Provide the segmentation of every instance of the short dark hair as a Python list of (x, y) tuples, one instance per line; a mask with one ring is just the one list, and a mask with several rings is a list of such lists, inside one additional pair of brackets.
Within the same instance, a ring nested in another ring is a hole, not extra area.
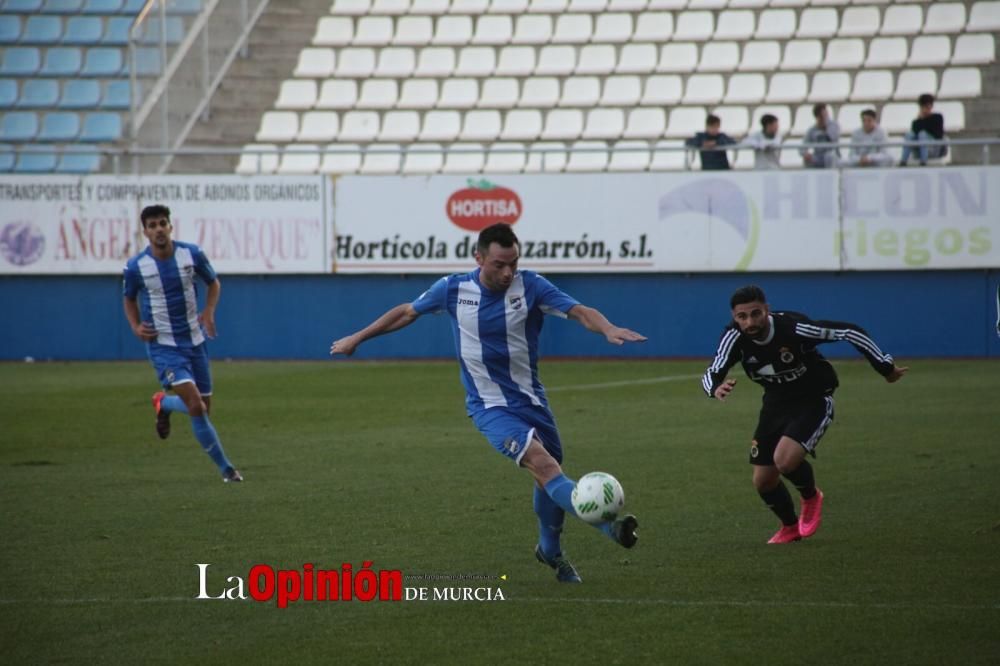
[(860, 114), (862, 118), (866, 116), (870, 117), (874, 120), (877, 119), (877, 115), (874, 109), (868, 108), (870, 109), (864, 109)]
[(767, 303), (764, 291), (758, 285), (746, 285), (736, 290), (732, 295), (730, 301), (731, 310), (738, 305), (755, 302)]
[(935, 103), (935, 98), (932, 94), (926, 93), (920, 95), (918, 99), (918, 105), (922, 107), (925, 106), (931, 106)]
[(487, 227), (480, 232), (477, 242), (477, 249), (481, 256), (487, 256), (491, 244), (496, 243), (502, 247), (509, 248), (519, 244), (519, 240), (512, 230), (509, 224), (501, 222)]
[(762, 128), (766, 129), (767, 126), (778, 121), (777, 117), (771, 114), (765, 114), (761, 117), (760, 121)]
[(823, 103), (817, 103), (813, 105), (812, 113), (814, 118), (818, 118), (821, 112), (827, 108), (827, 104)]
[(141, 212), (140, 217), (144, 228), (148, 219), (155, 218), (165, 217), (170, 221), (171, 211), (166, 205), (156, 204), (145, 207)]
[(721, 125), (721, 120), (718, 116), (713, 114), (709, 114), (706, 119), (706, 126), (710, 126)]

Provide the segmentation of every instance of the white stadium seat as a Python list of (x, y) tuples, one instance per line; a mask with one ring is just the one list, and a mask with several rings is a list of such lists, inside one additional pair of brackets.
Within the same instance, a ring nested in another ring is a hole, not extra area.
[(794, 34), (796, 27), (796, 15), (794, 10), (788, 9), (766, 9), (759, 14), (755, 39), (788, 39)]
[(448, 15), (437, 18), (435, 25), (435, 32), (430, 44), (460, 46), (469, 43), (472, 37), (473, 25), (471, 16), (455, 16)]
[(464, 141), (495, 141), (501, 132), (502, 120), (500, 112), (495, 110), (477, 110), (466, 112), (458, 139)]
[(893, 95), (894, 100), (909, 100), (915, 102), (920, 95), (925, 93), (934, 95), (937, 91), (937, 76), (935, 71), (930, 69), (908, 69), (900, 72), (897, 82), (896, 89)]
[(871, 108), (871, 104), (841, 104), (837, 110), (836, 119), (841, 129), (841, 132), (845, 139), (849, 138), (849, 134), (861, 126), (861, 122), (860, 115), (863, 110)]
[(846, 72), (840, 71), (836, 72), (819, 72), (814, 75), (808, 101), (813, 102), (838, 102), (848, 98), (851, 87), (851, 76)]
[(894, 88), (893, 75), (889, 70), (866, 70), (855, 75), (853, 86), (850, 97), (850, 101), (882, 101), (890, 98)]
[(387, 15), (396, 16), (406, 14), (410, 7), (410, 0), (373, 0), (370, 13), (374, 15)]
[(352, 109), (356, 103), (358, 95), (358, 85), (356, 80), (327, 79), (322, 84), (319, 97), (316, 104), (317, 109)]
[(529, 0), (493, 0), (490, 4), (488, 12), (494, 14), (504, 14), (519, 15), (526, 12), (529, 4)]
[(959, 67), (944, 69), (937, 97), (944, 99), (967, 98), (979, 97), (982, 93), (982, 87), (981, 74), (979, 68)]
[(320, 168), (320, 172), (326, 174), (340, 174), (357, 172), (361, 165), (360, 145), (351, 143), (334, 143), (327, 146), (326, 150), (324, 151)]
[(926, 66), (943, 66), (949, 61), (951, 54), (950, 38), (946, 36), (918, 36), (913, 39), (911, 45), (911, 53), (907, 63), (909, 67)]
[(882, 27), (880, 33), (884, 35), (913, 35), (919, 33), (923, 17), (922, 7), (916, 6), (906, 6), (892, 5), (887, 7), (883, 15)]
[(629, 112), (623, 134), (624, 138), (639, 139), (654, 139), (663, 136), (666, 126), (666, 113), (663, 108), (636, 108)]
[(376, 56), (373, 48), (346, 48), (339, 51), (336, 72), (336, 78), (366, 78), (372, 75), (375, 68)]
[(459, 14), (478, 15), (485, 12), (489, 4), (490, 0), (452, 0), (447, 13), (454, 14)]
[(726, 103), (753, 104), (760, 103), (764, 99), (766, 91), (766, 83), (764, 75), (759, 73), (743, 73), (732, 75), (729, 79), (725, 99)]
[(724, 85), (723, 76), (716, 74), (696, 74), (688, 77), (685, 84), (685, 93), (682, 99), (683, 104), (715, 104), (721, 101), (724, 95)]
[(568, 172), (595, 171), (603, 171), (607, 166), (609, 157), (606, 143), (602, 141), (577, 141), (572, 144), (572, 149), (569, 153), (569, 159), (565, 169)]
[(339, 132), (339, 117), (336, 112), (328, 111), (308, 111), (301, 116), (300, 130), (296, 138), (297, 141), (310, 142), (329, 142), (336, 138)]
[(771, 76), (765, 102), (770, 103), (778, 102), (793, 103), (804, 101), (806, 97), (808, 80), (804, 73), (779, 73)]
[(355, 15), (360, 16), (367, 15), (371, 10), (371, 0), (334, 0), (330, 9), (330, 14), (341, 15)]
[(507, 112), (504, 121), (504, 125), (500, 136), (501, 140), (532, 140), (538, 137), (541, 133), (543, 121), (543, 117), (540, 111), (536, 109), (518, 109)]
[(649, 167), (650, 171), (678, 170), (686, 168), (687, 164), (686, 150), (682, 141), (674, 141), (662, 140), (655, 143), (651, 153), (651, 159)]
[(723, 72), (734, 71), (738, 66), (740, 54), (738, 45), (733, 42), (712, 42), (705, 44), (702, 48), (698, 71)]
[(360, 111), (354, 110), (346, 112), (343, 116), (339, 139), (345, 141), (353, 141), (362, 142), (373, 141), (379, 132), (380, 124), (380, 115), (373, 111)]
[(609, 44), (587, 44), (580, 49), (578, 62), (575, 70), (576, 74), (610, 74), (614, 69), (617, 61), (616, 54), (616, 47)]
[[(272, 173), (276, 170), (279, 161), (279, 157), (276, 151), (277, 146), (273, 144), (246, 144), (241, 154), (240, 159), (236, 167), (236, 173), (245, 174), (268, 173)], [(251, 152), (258, 149), (269, 152), (256, 153)]]
[(404, 16), (397, 19), (396, 31), (391, 44), (406, 46), (421, 46), (430, 43), (433, 35), (433, 19), (428, 16)]
[(689, 0), (687, 7), (689, 9), (722, 9), (726, 7), (728, 3), (728, 0)]
[(631, 15), (624, 13), (613, 13), (609, 14), (602, 14), (597, 17), (597, 21), (592, 41), (599, 43), (624, 43), (629, 41), (633, 32), (633, 24)]
[(415, 71), (416, 57), (414, 50), (408, 47), (390, 47), (381, 49), (378, 54), (377, 64), (373, 75), (377, 77), (394, 78), (408, 78)]
[(358, 19), (352, 44), (365, 46), (368, 45), (383, 45), (388, 44), (392, 41), (393, 35), (393, 18), (385, 16), (366, 16)]
[(586, 116), (582, 135), (582, 139), (617, 139), (621, 137), (625, 128), (625, 112), (621, 109), (596, 108), (588, 111)]
[(454, 49), (447, 47), (429, 47), (421, 49), (418, 55), (414, 76), (441, 78), (451, 76), (454, 72), (456, 61)]
[(256, 135), (256, 142), (284, 142), (293, 141), (298, 133), (298, 113), (291, 111), (267, 111), (262, 116), (259, 130)]
[(598, 104), (602, 107), (634, 106), (638, 104), (642, 93), (642, 83), (640, 77), (631, 75), (618, 75), (605, 78), (601, 99)]
[(489, 173), (520, 173), (524, 168), (526, 158), (525, 147), (523, 143), (515, 142), (496, 142), (491, 145), (488, 153), (483, 171)]
[(511, 41), (513, 34), (513, 22), (512, 17), (504, 15), (488, 15), (478, 17), (475, 26), (475, 32), (470, 43), (485, 45), (504, 45)]
[(644, 171), (648, 168), (650, 161), (650, 154), (649, 145), (645, 141), (621, 140), (613, 145), (608, 166), (608, 171)]
[(321, 154), (318, 145), (312, 144), (297, 144), (290, 145), (282, 154), (280, 165), (276, 172), (280, 174), (308, 174), (315, 173), (319, 170)]
[(964, 30), (966, 23), (966, 10), (964, 4), (956, 2), (934, 2), (929, 4), (923, 29), (923, 33), (956, 33)]
[(707, 115), (706, 110), (702, 107), (675, 107), (670, 112), (669, 119), (665, 135), (668, 137), (691, 137), (695, 132), (704, 130)]
[(444, 163), (444, 154), (441, 143), (413, 143), (408, 146), (403, 159), (402, 174), (421, 174), (436, 173), (440, 171)]
[(528, 76), (535, 70), (535, 49), (529, 46), (505, 46), (500, 51), (497, 67), (494, 74), (498, 76)]
[(778, 67), (781, 57), (781, 47), (777, 41), (752, 41), (744, 44), (742, 59), (738, 69), (742, 71), (772, 71)]
[(550, 40), (554, 43), (585, 43), (589, 41), (593, 30), (593, 18), (588, 14), (565, 14), (558, 17), (555, 27), (555, 31)]
[(473, 108), (479, 100), (479, 88), (478, 83), (475, 79), (467, 78), (450, 78), (443, 81), (438, 106), (444, 108)]
[(568, 0), (530, 0), (528, 13), (555, 14), (559, 14), (565, 11), (568, 4)]
[(483, 82), (480, 99), (477, 106), (488, 108), (513, 108), (517, 103), (520, 94), (518, 79), (506, 77), (502, 78), (489, 78)]
[(420, 117), (418, 111), (404, 110), (394, 110), (384, 114), (377, 140), (381, 142), (413, 142), (419, 134), (420, 126)]
[(714, 31), (714, 23), (713, 14), (708, 11), (688, 11), (679, 13), (673, 39), (678, 40), (704, 41), (712, 38)]
[(570, 140), (578, 138), (582, 132), (584, 117), (582, 112), (577, 109), (554, 109), (547, 112), (541, 138), (545, 140)]
[(807, 8), (800, 14), (796, 36), (801, 38), (805, 37), (822, 38), (832, 37), (836, 33), (838, 26), (838, 19), (837, 10), (830, 8)]
[(719, 40), (748, 40), (754, 34), (755, 20), (753, 11), (742, 10), (734, 11), (722, 11), (718, 17), (714, 39)]
[(605, 11), (607, 4), (607, 0), (570, 0), (566, 11), (570, 12), (593, 13), (599, 13)]
[(869, 43), (869, 49), (868, 56), (865, 62), (865, 67), (900, 67), (907, 61), (907, 43), (905, 38), (899, 37), (873, 38)]
[(864, 61), (865, 55), (864, 40), (855, 38), (848, 39), (833, 39), (827, 45), (826, 56), (821, 66), (825, 69), (855, 69), (860, 67)]
[(996, 32), (1000, 30), (1000, 1), (992, 0), (975, 2), (972, 6), (966, 30), (971, 32), (976, 31)]
[(690, 72), (694, 70), (698, 61), (698, 50), (696, 45), (692, 43), (669, 43), (661, 46), (659, 61), (656, 68), (657, 72)]
[(749, 128), (750, 117), (747, 107), (741, 105), (739, 106), (720, 106), (715, 108), (712, 113), (720, 118), (722, 131), (733, 137), (739, 137), (745, 135)]
[(988, 64), (995, 61), (995, 45), (994, 36), (989, 34), (964, 34), (957, 37), (951, 61), (952, 64)]
[(641, 105), (671, 105), (679, 102), (682, 95), (682, 78), (677, 75), (655, 75), (647, 77), (640, 102)]
[(531, 150), (528, 155), (524, 170), (526, 172), (560, 172), (565, 168), (567, 161), (564, 143), (559, 142), (536, 142), (531, 145)]
[(553, 107), (557, 104), (560, 93), (560, 87), (558, 79), (551, 77), (533, 77), (525, 80), (522, 85), (521, 98), (517, 106), (528, 108), (540, 108)]
[(399, 172), (402, 160), (402, 152), (400, 144), (369, 144), (364, 153), (360, 173), (369, 174), (391, 174)]
[(823, 57), (823, 50), (821, 42), (815, 39), (808, 39), (804, 40), (792, 40), (786, 43), (783, 58), (780, 66), (781, 70), (811, 70), (820, 68)]
[(352, 18), (327, 16), (320, 18), (312, 41), (315, 46), (345, 46), (350, 44), (354, 35), (354, 23)]
[(842, 17), (838, 35), (845, 37), (860, 36), (869, 37), (877, 34), (881, 24), (879, 8), (875, 7), (850, 7), (844, 10)]
[(619, 60), (615, 71), (619, 73), (648, 73), (655, 70), (657, 59), (657, 50), (655, 45), (651, 44), (626, 44), (620, 49)]
[(667, 12), (647, 12), (639, 15), (632, 42), (651, 42), (655, 43), (667, 41), (672, 37), (674, 28), (673, 15)]
[(953, 132), (959, 132), (965, 130), (965, 115), (963, 103), (958, 101), (943, 101), (935, 103), (935, 110), (943, 115), (945, 122), (946, 133)]
[(563, 76), (571, 74), (576, 68), (577, 60), (576, 47), (567, 45), (548, 45), (541, 48), (538, 55), (538, 63), (533, 72), (537, 75), (550, 75)]
[(600, 81), (597, 77), (587, 76), (567, 78), (563, 83), (561, 96), (558, 103), (559, 107), (590, 107), (596, 105), (600, 97)]
[(306, 48), (301, 51), (297, 65), (293, 73), (294, 77), (305, 78), (326, 78), (331, 77), (335, 69), (335, 50), (328, 48)]
[(548, 42), (551, 38), (553, 30), (553, 24), (552, 17), (547, 15), (523, 15), (518, 17), (512, 41), (513, 44), (543, 44)]
[(909, 131), (912, 123), (916, 115), (916, 105), (913, 103), (903, 103), (897, 102), (883, 105), (879, 120), (880, 125), (886, 132), (899, 133), (904, 133)]
[(813, 114), (813, 105), (801, 105), (796, 109), (794, 120), (790, 127), (790, 131), (791, 135), (798, 137), (804, 136), (808, 129), (815, 124), (815, 118)]
[(443, 14), (448, 11), (450, 4), (450, 0), (413, 0), (410, 11), (410, 14), (434, 16)]
[(458, 111), (450, 110), (435, 110), (427, 113), (424, 117), (423, 125), (418, 139), (422, 141), (454, 141), (459, 133), (461, 125), (461, 115)]
[(409, 109), (426, 109), (434, 107), (437, 103), (439, 95), (439, 85), (436, 80), (424, 79), (408, 79), (403, 82), (398, 107)]
[(645, 10), (649, 0), (609, 0), (607, 10), (610, 12), (622, 11), (631, 12), (639, 12)]
[(317, 100), (318, 88), (315, 80), (307, 79), (294, 79), (282, 81), (280, 88), (279, 96), (275, 103), (275, 109), (308, 109), (313, 107)]

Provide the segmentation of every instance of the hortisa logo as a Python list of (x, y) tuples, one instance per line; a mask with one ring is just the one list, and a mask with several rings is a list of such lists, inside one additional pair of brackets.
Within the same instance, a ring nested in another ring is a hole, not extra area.
[(496, 223), (514, 224), (520, 217), (522, 206), (520, 198), (513, 190), (495, 184), (485, 179), (476, 180), (471, 178), (467, 180), (468, 187), (455, 192), (449, 198), (446, 205), (446, 212), (450, 220), (457, 226), (468, 231), (477, 232)]

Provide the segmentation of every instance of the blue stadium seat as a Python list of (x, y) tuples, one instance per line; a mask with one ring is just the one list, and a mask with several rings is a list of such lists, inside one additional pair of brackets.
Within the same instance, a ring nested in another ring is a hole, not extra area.
[(145, 0), (125, 0), (124, 4), (120, 12), (124, 14), (136, 15), (140, 12), (145, 3)]
[(32, 47), (17, 47), (5, 49), (3, 56), (3, 62), (0, 66), (0, 74), (18, 76), (31, 76), (37, 73), (41, 65), (41, 58), (39, 49)]
[(55, 16), (36, 15), (28, 18), (21, 39), (22, 43), (38, 44), (45, 45), (58, 43), (63, 34), (62, 18)]
[(203, 7), (203, 3), (202, 0), (172, 0), (174, 1), (167, 5), (167, 11), (172, 14), (188, 14), (188, 15), (200, 13)]
[(12, 13), (32, 13), (38, 11), (42, 4), (42, 0), (6, 0), (2, 10)]
[(28, 79), (23, 83), (21, 93), (16, 106), (23, 108), (48, 108), (55, 105), (59, 96), (59, 86), (58, 82), (54, 80), (38, 79)]
[[(184, 28), (183, 21), (180, 17), (172, 16), (167, 16), (165, 24), (166, 44), (177, 44), (182, 40), (184, 33)], [(159, 18), (151, 18), (146, 21), (141, 33), (140, 42), (144, 44), (159, 44), (161, 40), (161, 22)]]
[(18, 88), (17, 81), (13, 79), (0, 79), (0, 108), (11, 108), (16, 104), (18, 97)]
[(116, 113), (104, 113), (98, 112), (87, 114), (80, 137), (80, 141), (89, 142), (114, 142), (121, 138), (122, 132), (122, 125), (120, 115)]
[(63, 43), (69, 44), (90, 45), (96, 44), (100, 41), (104, 31), (103, 20), (98, 17), (86, 16), (75, 16), (68, 19)]
[(37, 113), (31, 112), (11, 112), (3, 115), (0, 119), (0, 140), (7, 141), (30, 141), (37, 135), (39, 126)]
[(87, 51), (85, 62), (80, 76), (105, 77), (113, 77), (121, 74), (123, 67), (123, 57), (121, 49), (113, 48), (92, 48)]
[(65, 147), (55, 171), (61, 173), (90, 173), (99, 170), (100, 166), (100, 154), (96, 152), (94, 148), (88, 146), (70, 145)]
[(66, 82), (63, 87), (62, 95), (58, 104), (58, 108), (69, 109), (87, 109), (96, 108), (100, 101), (100, 84), (97, 80), (75, 79)]
[(43, 120), (41, 129), (37, 137), (37, 141), (58, 142), (66, 142), (75, 140), (80, 133), (80, 119), (78, 114), (73, 112), (54, 112), (46, 114)]
[(106, 28), (101, 43), (107, 45), (118, 45), (122, 46), (127, 45), (128, 41), (130, 28), (133, 21), (132, 17), (118, 16), (107, 18)]
[(0, 144), (0, 172), (8, 172), (13, 169), (15, 162), (15, 156), (12, 145), (8, 144)]
[(79, 12), (82, 7), (83, 0), (46, 0), (42, 13), (67, 14), (74, 14)]
[(35, 173), (42, 173), (54, 171), (57, 161), (56, 151), (51, 147), (36, 145), (28, 145), (23, 147), (22, 151), (18, 154), (16, 163), (14, 169), (15, 172)]
[(58, 48), (51, 48), (46, 51), (45, 62), (39, 74), (43, 76), (66, 77), (71, 77), (77, 75), (81, 66), (82, 55), (79, 48), (71, 47), (60, 47)]
[(123, 4), (123, 0), (87, 0), (81, 12), (85, 14), (100, 14), (105, 15), (118, 13), (121, 9)]
[(113, 110), (124, 110), (130, 108), (130, 83), (127, 79), (108, 82), (100, 105), (102, 109)]
[(136, 76), (156, 77), (160, 74), (162, 67), (159, 49), (153, 48), (136, 48)]
[(22, 29), (21, 20), (19, 16), (4, 15), (0, 15), (0, 44), (13, 44), (19, 41)]

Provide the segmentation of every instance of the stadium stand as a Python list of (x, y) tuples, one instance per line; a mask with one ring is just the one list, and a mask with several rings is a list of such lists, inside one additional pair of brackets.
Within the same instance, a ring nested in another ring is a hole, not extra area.
[[(935, 93), (951, 137), (995, 135), (998, 129), (996, 39), (1000, 26), (1000, 1), (774, 0), (308, 0), (292, 2), (273, 0), (250, 36), (249, 59), (235, 61), (212, 101), (213, 117), (193, 129), (188, 146), (246, 146), (244, 155), (223, 160), (223, 169), (241, 172), (414, 173), (471, 168), (493, 171), (685, 168), (686, 156), (659, 151), (701, 129), (709, 111), (723, 118), (723, 130), (736, 137), (758, 128), (761, 115), (774, 114), (791, 141), (799, 140), (812, 123), (811, 104), (829, 102), (845, 136), (860, 124), (857, 109), (875, 107), (887, 132), (900, 139), (916, 112), (917, 95)], [(140, 2), (108, 0), (69, 2), (6, 0), (0, 10), (0, 141), (15, 146), (69, 133), (68, 113), (76, 116), (79, 141), (119, 141), (130, 96), (125, 39)], [(136, 62), (141, 85), (150, 85), (164, 67), (150, 31), (165, 30), (168, 44), (179, 43), (200, 2), (175, 2), (166, 23), (151, 20)], [(193, 172), (213, 161), (177, 159), (172, 169)], [(979, 150), (955, 149), (948, 156), (956, 162), (979, 160)], [(546, 146), (546, 154), (517, 155), (516, 149)], [(284, 155), (261, 155), (261, 145), (289, 151)], [(798, 166), (796, 152), (785, 150), (787, 166)], [(736, 164), (744, 168), (753, 160), (745, 155)]]

